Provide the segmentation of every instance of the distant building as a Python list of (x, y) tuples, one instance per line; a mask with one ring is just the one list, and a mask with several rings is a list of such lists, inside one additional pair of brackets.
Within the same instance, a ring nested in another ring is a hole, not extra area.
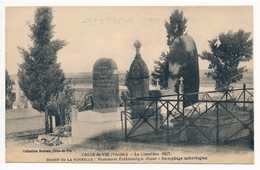
[(15, 81), (14, 82), (12, 93), (13, 93), (15, 97), (15, 101), (12, 106), (12, 109), (29, 108), (32, 108), (31, 104), (29, 100), (27, 98), (23, 93), (23, 92), (20, 88), (18, 81), (18, 79), (17, 75), (10, 75), (11, 80)]

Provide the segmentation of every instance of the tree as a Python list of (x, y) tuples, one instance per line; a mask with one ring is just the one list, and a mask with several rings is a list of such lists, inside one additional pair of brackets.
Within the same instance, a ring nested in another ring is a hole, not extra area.
[(169, 19), (169, 24), (166, 20), (165, 27), (167, 31), (167, 45), (170, 47), (176, 38), (184, 34), (185, 30), (186, 30), (186, 26), (187, 18), (186, 19), (183, 15), (183, 11), (175, 10), (174, 13), (172, 13)]
[(207, 72), (206, 75), (216, 81), (216, 90), (226, 91), (233, 87), (230, 85), (242, 79), (244, 71), (247, 71), (245, 66), (243, 67), (239, 67), (240, 62), (248, 61), (252, 58), (253, 50), (253, 41), (250, 37), (251, 32), (244, 32), (242, 29), (234, 33), (230, 31), (226, 34), (222, 33), (218, 35), (218, 37), (208, 41), (209, 42), (210, 52), (206, 51), (203, 51), (200, 57), (204, 60), (208, 60), (210, 63), (208, 67), (211, 71)]
[(162, 90), (168, 88), (168, 78), (169, 66), (169, 62), (167, 56), (168, 58), (168, 52), (166, 55), (163, 51), (159, 59), (159, 61), (154, 61), (155, 64), (154, 69), (154, 70), (151, 75), (153, 77), (152, 82), (153, 85), (157, 85), (157, 79)]
[[(65, 80), (64, 82), (64, 86), (63, 90), (58, 93), (57, 96), (52, 96), (50, 100), (48, 101), (48, 105), (49, 111), (51, 111), (55, 116), (55, 117), (59, 119), (59, 124), (63, 126), (64, 125), (69, 123), (70, 122), (70, 118), (69, 114), (71, 111), (71, 106), (75, 104), (74, 93), (74, 89), (72, 89), (70, 80)], [(56, 114), (57, 113), (59, 114)]]
[[(165, 23), (165, 27), (167, 32), (167, 45), (170, 47), (176, 38), (184, 34), (186, 29), (186, 26), (187, 18), (184, 17), (183, 12), (184, 11), (175, 10), (171, 15), (169, 19), (169, 22), (166, 21)], [(159, 58), (159, 60), (158, 61), (154, 61), (155, 65), (153, 73), (151, 74), (153, 78), (152, 77), (152, 81), (153, 85), (157, 85), (157, 79), (159, 80), (159, 84), (161, 89), (167, 89), (168, 87), (169, 64), (168, 59), (168, 52), (164, 53), (164, 51)]]
[(47, 134), (49, 132), (48, 113), (48, 109), (47, 105), (50, 100), (52, 96), (57, 96), (58, 93), (63, 90), (65, 77), (63, 72), (60, 68), (60, 63), (57, 63), (57, 52), (61, 49), (66, 45), (66, 41), (56, 40), (52, 40), (54, 34), (52, 22), (53, 16), (51, 8), (47, 7), (41, 7), (36, 10), (34, 20), (34, 24), (30, 25), (29, 26), (32, 33), (31, 33), (30, 37), (33, 43), (29, 48), (29, 50), (25, 50), (24, 48), (18, 47), (19, 51), (21, 55), (24, 60), (22, 64), (19, 65), (18, 75), (19, 79), (19, 84), (25, 95), (31, 102), (32, 106), (37, 110), (41, 112), (45, 112), (45, 130)]
[(5, 84), (6, 82), (5, 87), (5, 97), (6, 101), (5, 105), (5, 109), (11, 109), (14, 101), (15, 101), (15, 98), (13, 93), (12, 93), (14, 82), (10, 77), (7, 70), (5, 70), (5, 77), (6, 81)]

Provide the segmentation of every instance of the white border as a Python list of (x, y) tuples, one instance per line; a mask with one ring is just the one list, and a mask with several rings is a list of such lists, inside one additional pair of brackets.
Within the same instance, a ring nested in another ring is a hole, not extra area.
[[(259, 59), (260, 55), (259, 50), (259, 29), (260, 31), (259, 22), (259, 2), (255, 0), (195, 0), (148, 0), (97, 0), (93, 1), (89, 0), (28, 0), (0, 0), (0, 85), (1, 89), (0, 94), (0, 170), (4, 169), (24, 169), (28, 170), (43, 169), (43, 170), (50, 169), (61, 169), (65, 170), (74, 168), (81, 169), (132, 169), (136, 168), (145, 169), (179, 169), (211, 169), (217, 169), (224, 168), (240, 170), (247, 168), (252, 169), (259, 169), (259, 137), (258, 133), (259, 127), (259, 117), (258, 113), (259, 109), (258, 103), (259, 86), (258, 73), (260, 73), (258, 64), (260, 64)], [(80, 164), (72, 163), (74, 164), (48, 163), (5, 163), (5, 115), (4, 105), (5, 93), (4, 89), (5, 87), (5, 44), (5, 7), (8, 6), (212, 6), (227, 6), (250, 5), (254, 5), (254, 73), (255, 77), (254, 81), (255, 103), (255, 125), (255, 165), (233, 165), (199, 164), (124, 164)]]

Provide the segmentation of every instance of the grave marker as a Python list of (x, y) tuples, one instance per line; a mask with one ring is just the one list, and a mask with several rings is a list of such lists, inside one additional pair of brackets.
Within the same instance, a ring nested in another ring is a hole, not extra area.
[[(142, 44), (137, 40), (134, 44), (134, 46), (136, 49), (136, 54), (135, 58), (130, 67), (128, 77), (128, 87), (130, 94), (130, 98), (147, 97), (149, 96), (149, 72), (146, 64), (142, 58), (140, 52), (140, 48)], [(136, 117), (141, 111), (145, 109), (147, 104), (143, 101), (135, 100), (131, 100), (132, 114), (132, 118)]]
[(117, 67), (116, 63), (111, 59), (109, 58), (102, 58), (98, 60), (97, 60), (93, 68), (93, 91), (94, 109), (102, 109), (109, 108), (118, 107), (119, 99), (119, 81)]

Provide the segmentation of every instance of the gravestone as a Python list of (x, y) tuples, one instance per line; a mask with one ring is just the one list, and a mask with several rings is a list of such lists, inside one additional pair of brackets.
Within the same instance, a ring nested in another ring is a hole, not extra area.
[[(199, 75), (199, 69), (198, 56), (197, 52), (196, 45), (192, 37), (188, 35), (182, 35), (175, 39), (173, 43), (170, 48), (169, 59), (169, 72), (168, 87), (171, 89), (175, 89), (175, 93), (179, 93), (179, 88), (178, 90), (180, 76), (184, 78), (184, 93), (194, 93), (199, 92), (199, 82), (200, 84)], [(184, 103), (184, 107), (188, 106), (192, 103), (196, 103), (198, 99), (198, 95), (196, 94), (192, 94), (194, 95), (188, 95), (187, 98), (188, 98)], [(190, 102), (186, 101), (188, 100), (192, 102)]]
[[(142, 58), (140, 52), (141, 43), (137, 40), (134, 44), (134, 46), (136, 49), (136, 54), (135, 58), (130, 67), (128, 75), (128, 80), (127, 84), (130, 94), (130, 98), (147, 97), (149, 96), (149, 72), (146, 64)], [(134, 110), (146, 108), (145, 102), (137, 100), (131, 100), (131, 104), (133, 111), (133, 115), (135, 111)]]
[(129, 84), (128, 86), (130, 93), (130, 98), (143, 97), (148, 97), (149, 95), (149, 72), (146, 64), (142, 58), (140, 52), (141, 43), (137, 40), (134, 44), (134, 45), (136, 49), (136, 54), (135, 58), (130, 67), (128, 76), (129, 80)]
[[(101, 58), (94, 63), (93, 70), (93, 77), (92, 75), (93, 83), (93, 95), (94, 110), (90, 110), (78, 112), (74, 109), (71, 116), (75, 115), (72, 121), (72, 141), (74, 144), (83, 142), (88, 139), (99, 137), (106, 135), (110, 137), (114, 135), (118, 135), (122, 136), (122, 128), (121, 113), (123, 109), (119, 107), (119, 77), (116, 63), (112, 59), (108, 58)], [(89, 94), (89, 102), (86, 103), (92, 103), (92, 96)]]
[(93, 91), (94, 109), (100, 109), (113, 108), (118, 107), (119, 99), (119, 79), (118, 75), (117, 66), (116, 64), (112, 59), (108, 58), (102, 58), (98, 60), (97, 60), (93, 67)]

